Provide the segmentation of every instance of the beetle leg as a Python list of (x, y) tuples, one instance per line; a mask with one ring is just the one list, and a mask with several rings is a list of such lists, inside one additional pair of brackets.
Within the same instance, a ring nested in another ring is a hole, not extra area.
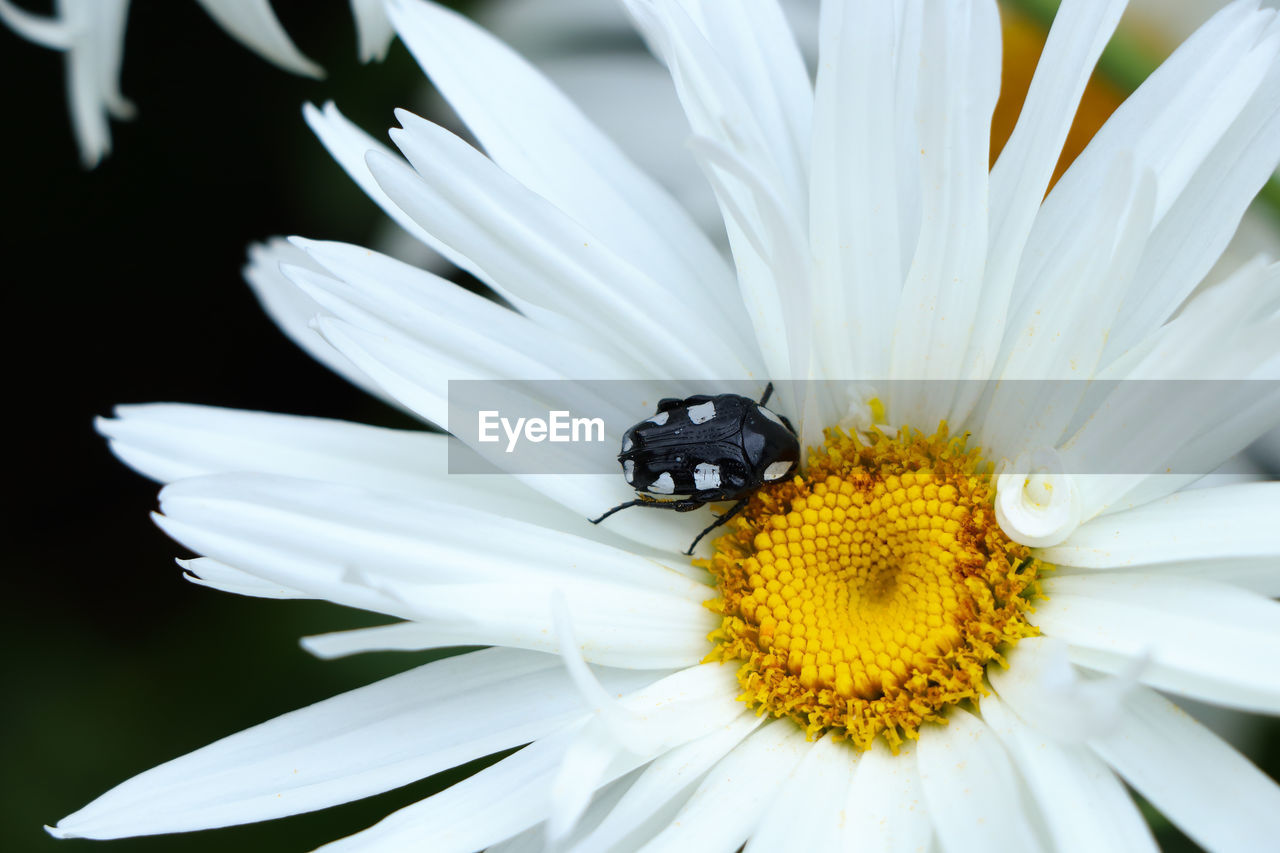
[(759, 406), (766, 406), (774, 390), (774, 386), (771, 380), (767, 385), (762, 397), (759, 402)]
[(647, 499), (638, 499), (622, 503), (612, 508), (597, 518), (589, 520), (594, 524), (598, 524), (606, 518), (623, 509), (634, 506), (641, 506), (682, 512), (686, 512), (698, 509), (706, 505), (707, 502), (689, 498), (671, 501), (662, 501)]
[(709, 533), (718, 527), (723, 525), (745, 508), (749, 500), (749, 496), (743, 498), (736, 503), (725, 513), (717, 517), (715, 521), (700, 533), (689, 547), (684, 553), (691, 556), (694, 549), (699, 542)]

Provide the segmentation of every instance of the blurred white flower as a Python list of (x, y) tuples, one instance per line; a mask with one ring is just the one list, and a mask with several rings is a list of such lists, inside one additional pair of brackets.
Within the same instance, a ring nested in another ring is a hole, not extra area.
[[(8, 0), (0, 0), (0, 20), (26, 39), (65, 54), (68, 100), (72, 121), (83, 164), (91, 168), (112, 150), (109, 118), (130, 119), (136, 113), (133, 105), (120, 94), (120, 76), (130, 0), (57, 0), (55, 12), (49, 17), (32, 14)], [(272, 11), (270, 0), (196, 0), (215, 22), (238, 41), (282, 69), (305, 76), (322, 77), (323, 70), (298, 50)], [(360, 57), (366, 61), (384, 56), (393, 35), (381, 0), (351, 0), (351, 7), (358, 26)]]

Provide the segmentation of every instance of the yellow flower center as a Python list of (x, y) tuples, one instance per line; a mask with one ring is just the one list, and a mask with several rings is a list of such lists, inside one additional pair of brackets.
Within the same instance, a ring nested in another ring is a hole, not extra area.
[(707, 660), (740, 661), (741, 698), (765, 713), (797, 720), (812, 737), (826, 731), (866, 749), (881, 734), (895, 751), (904, 738), (916, 738), (922, 722), (942, 720), (947, 706), (980, 697), (986, 663), (1004, 662), (999, 649), (1037, 631), (1026, 619), (1040, 566), (1025, 547), (1008, 540), (995, 521), (990, 466), (960, 438), (949, 438), (945, 422), (932, 437), (905, 428), (894, 438), (874, 430), (868, 444), (838, 429), (829, 430), (824, 448), (811, 454), (807, 474), (759, 490), (704, 564), (718, 579), (719, 596), (707, 605), (724, 618), (711, 637), (716, 646)]

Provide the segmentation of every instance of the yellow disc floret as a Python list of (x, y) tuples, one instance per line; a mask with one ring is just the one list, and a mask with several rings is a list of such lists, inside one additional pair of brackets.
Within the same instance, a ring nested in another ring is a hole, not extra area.
[(946, 706), (980, 697), (985, 664), (1002, 661), (1000, 647), (1037, 632), (1026, 618), (1040, 566), (1025, 547), (1008, 540), (995, 521), (990, 465), (943, 426), (931, 437), (904, 428), (895, 438), (873, 430), (867, 442), (837, 429), (827, 432), (827, 445), (811, 456), (806, 475), (759, 490), (706, 565), (717, 578), (720, 596), (707, 605), (723, 617), (709, 660), (740, 661), (741, 698), (764, 712), (796, 719), (812, 737), (825, 731), (868, 749), (878, 734), (895, 750), (904, 738), (916, 738), (921, 723), (943, 719)]

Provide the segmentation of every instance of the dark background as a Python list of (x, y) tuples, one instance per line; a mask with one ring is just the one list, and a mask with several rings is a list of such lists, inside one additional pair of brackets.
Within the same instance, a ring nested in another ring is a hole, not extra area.
[[(306, 850), (359, 829), (451, 782), (455, 774), (317, 814), (211, 832), (110, 842), (55, 841), (41, 830), (136, 773), (250, 725), (406, 668), (423, 656), (374, 655), (324, 663), (297, 647), (301, 635), (386, 621), (323, 603), (242, 599), (185, 582), (172, 560), (183, 552), (150, 522), (157, 487), (113, 459), (91, 422), (120, 402), (181, 401), (393, 424), (397, 415), (312, 361), (274, 328), (240, 277), (248, 243), (281, 233), (368, 243), (383, 217), (327, 155), (301, 119), (301, 103), (333, 98), (348, 116), (377, 135), (394, 123), (393, 106), (420, 107), (424, 92), (420, 73), (399, 43), (384, 64), (360, 65), (347, 0), (274, 0), (278, 15), (302, 51), (325, 67), (329, 79), (315, 82), (280, 71), (232, 40), (193, 2), (135, 0), (130, 16), (121, 89), (139, 108), (135, 121), (112, 123), (114, 150), (93, 172), (82, 169), (66, 109), (62, 55), (30, 44), (0, 26), (0, 80), (4, 80), (4, 217), (9, 475), (5, 478), (4, 539), (8, 546), (0, 620), (4, 694), (0, 723), (0, 849), (137, 851), (254, 849)], [(46, 12), (51, 3), (23, 2), (24, 7)]]
[[(382, 654), (321, 663), (298, 649), (298, 636), (381, 621), (322, 603), (244, 599), (191, 586), (172, 562), (182, 552), (150, 523), (157, 487), (113, 460), (91, 423), (120, 402), (181, 401), (395, 424), (398, 416), (317, 365), (275, 330), (240, 277), (247, 244), (280, 233), (368, 243), (383, 218), (328, 157), (301, 120), (300, 104), (333, 98), (347, 115), (377, 135), (393, 123), (392, 107), (422, 108), (424, 92), (416, 68), (398, 43), (385, 64), (359, 65), (347, 0), (274, 0), (277, 12), (300, 49), (330, 72), (326, 81), (311, 81), (279, 71), (226, 36), (194, 2), (136, 0), (130, 16), (122, 89), (139, 107), (136, 121), (113, 124), (114, 152), (93, 171), (82, 170), (67, 115), (61, 55), (26, 43), (0, 27), (0, 80), (6, 81), (0, 159), (5, 165), (3, 255), (6, 265), (10, 471), (5, 490), (5, 542), (9, 546), (0, 627), (5, 694), (0, 719), (0, 849), (140, 851), (253, 849), (306, 850), (360, 829), (459, 778), (457, 771), (361, 802), (279, 821), (187, 835), (104, 842), (54, 841), (41, 830), (133, 774), (273, 716), (404, 669), (423, 656)], [(1263, 765), (1277, 775), (1276, 727), (1263, 736)], [(1162, 844), (1179, 849), (1187, 842), (1155, 816)]]

